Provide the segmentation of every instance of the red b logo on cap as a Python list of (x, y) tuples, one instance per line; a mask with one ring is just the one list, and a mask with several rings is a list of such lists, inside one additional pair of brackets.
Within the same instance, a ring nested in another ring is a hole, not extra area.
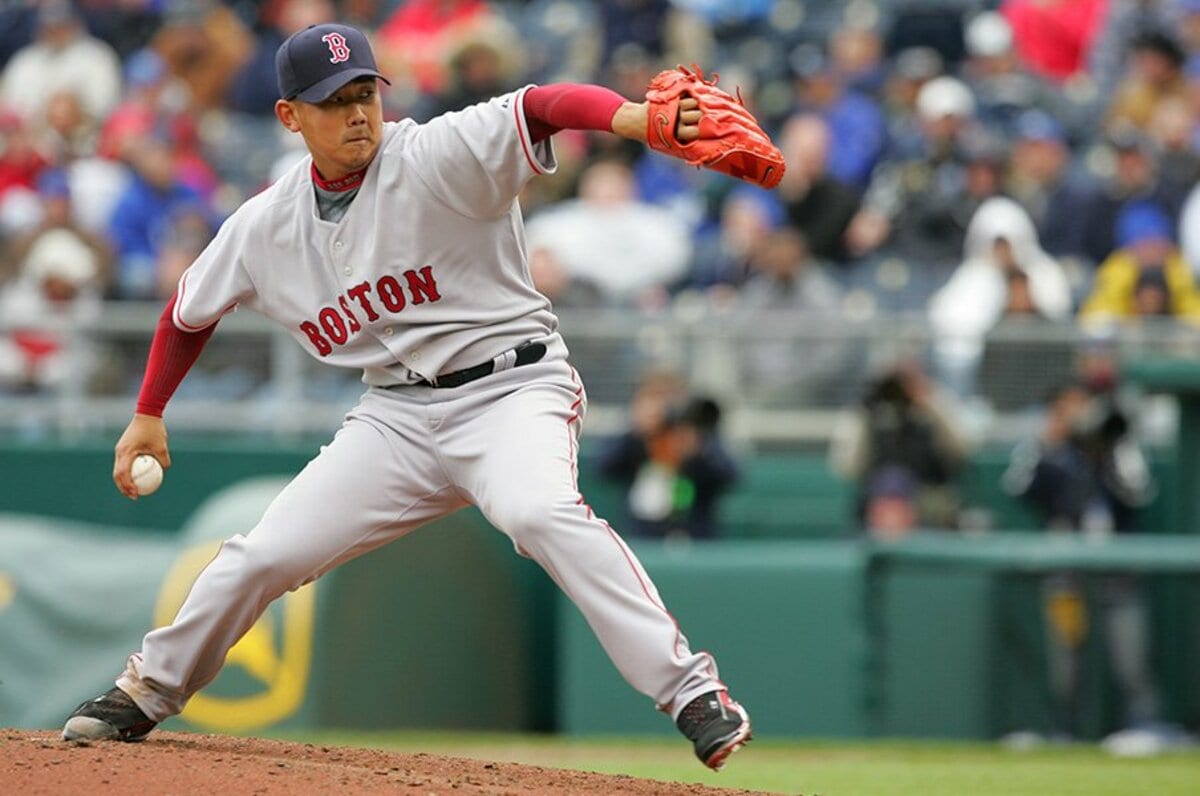
[(335, 64), (348, 61), (350, 57), (350, 50), (344, 36), (340, 33), (332, 32), (323, 36), (322, 39), (329, 47), (331, 54), (330, 62)]

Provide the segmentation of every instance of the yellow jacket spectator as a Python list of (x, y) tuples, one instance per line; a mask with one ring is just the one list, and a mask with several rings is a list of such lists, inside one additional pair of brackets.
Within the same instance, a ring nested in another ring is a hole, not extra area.
[(1156, 205), (1139, 201), (1128, 206), (1117, 219), (1118, 247), (1098, 268), (1093, 289), (1080, 311), (1080, 318), (1086, 321), (1113, 320), (1129, 321), (1152, 316), (1170, 316), (1200, 325), (1200, 296), (1192, 272), (1173, 238), (1171, 221)]

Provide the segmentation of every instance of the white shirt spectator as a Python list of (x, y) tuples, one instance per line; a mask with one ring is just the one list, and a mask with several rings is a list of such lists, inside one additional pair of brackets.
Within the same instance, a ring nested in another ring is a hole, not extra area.
[(40, 15), (38, 38), (15, 54), (3, 71), (3, 81), (0, 85), (0, 101), (28, 119), (40, 117), (49, 99), (59, 92), (68, 91), (76, 94), (91, 119), (101, 120), (117, 105), (121, 90), (121, 68), (118, 56), (109, 45), (87, 34), (81, 22), (71, 11), (62, 9), (59, 4), (49, 3)]
[(628, 168), (616, 163), (602, 162), (589, 167), (581, 178), (579, 198), (546, 209), (531, 219), (526, 228), (530, 250), (548, 249), (573, 278), (596, 286), (609, 302), (619, 304), (641, 303), (650, 292), (659, 291), (683, 276), (690, 260), (691, 246), (688, 226), (669, 211), (635, 200), (633, 178)]
[(74, 379), (84, 383), (92, 374), (99, 363), (97, 351), (86, 336), (74, 333), (77, 326), (95, 320), (103, 310), (97, 284), (98, 264), (95, 255), (85, 242), (69, 230), (59, 228), (45, 232), (30, 250), (17, 277), (5, 285), (0, 296), (0, 389), (46, 389), (60, 386)]
[(967, 228), (964, 259), (944, 286), (931, 297), (928, 311), (935, 338), (935, 354), (940, 366), (956, 369), (973, 369), (982, 353), (985, 335), (1004, 317), (1009, 301), (1008, 279), (998, 244), (1006, 241), (1010, 266), (1019, 270), (1027, 279), (1030, 300), (1037, 314), (1046, 319), (1063, 320), (1069, 317), (1072, 307), (1070, 282), (1062, 266), (1042, 249), (1032, 219), (1019, 204), (1008, 198), (995, 197), (985, 201), (976, 212)]

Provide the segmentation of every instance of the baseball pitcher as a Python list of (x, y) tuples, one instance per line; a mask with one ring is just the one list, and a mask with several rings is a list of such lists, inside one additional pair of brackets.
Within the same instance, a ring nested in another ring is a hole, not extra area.
[(278, 122), (303, 139), (311, 156), (237, 210), (181, 278), (155, 332), (135, 415), (115, 447), (114, 480), (120, 492), (137, 498), (130, 465), (142, 453), (171, 464), (162, 411), (224, 314), (239, 306), (253, 309), (282, 325), (311, 356), (335, 366), (360, 369), (367, 388), (334, 437), (279, 495), (250, 533), (230, 537), (197, 579), (172, 624), (149, 632), (112, 689), (80, 706), (66, 721), (63, 738), (140, 740), (216, 677), (228, 652), (273, 600), (354, 558), (466, 505), (476, 505), (521, 553), (534, 558), (577, 605), (624, 678), (672, 717), (703, 763), (716, 770), (752, 736), (748, 714), (728, 694), (710, 654), (693, 651), (630, 548), (586, 503), (577, 486), (578, 433), (587, 402), (548, 301), (531, 286), (517, 195), (527, 180), (556, 168), (551, 136), (560, 129), (609, 131), (694, 163), (772, 188), (785, 169), (780, 155), (743, 105), (695, 70), (665, 71), (652, 82), (645, 102), (631, 102), (601, 87), (570, 84), (530, 86), (428, 122), (383, 123), (376, 62), (362, 31), (328, 23), (297, 32), (277, 50)]

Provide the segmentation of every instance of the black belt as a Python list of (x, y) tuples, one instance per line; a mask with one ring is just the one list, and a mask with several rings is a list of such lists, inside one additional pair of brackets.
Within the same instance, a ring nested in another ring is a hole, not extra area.
[[(416, 384), (438, 388), (454, 388), (484, 377), (496, 372), (497, 360), (503, 360), (509, 351), (490, 361), (438, 376), (433, 380), (421, 380)], [(511, 367), (518, 367), (540, 361), (547, 352), (546, 344), (535, 342), (525, 342), (510, 351), (516, 356)], [(501, 370), (509, 368), (501, 367)]]

